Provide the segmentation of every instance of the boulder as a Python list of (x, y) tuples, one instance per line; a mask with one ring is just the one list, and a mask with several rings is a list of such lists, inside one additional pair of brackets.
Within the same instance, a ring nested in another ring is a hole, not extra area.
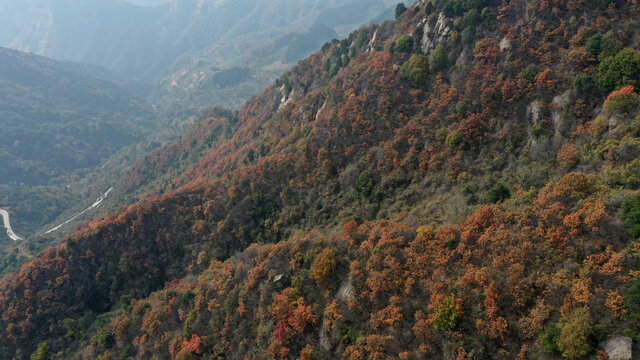
[(633, 342), (631, 338), (627, 337), (620, 337), (611, 339), (602, 343), (601, 346), (608, 355), (610, 360), (628, 360), (632, 359), (632, 348)]
[(500, 41), (499, 46), (500, 50), (504, 51), (511, 48), (511, 42), (509, 38), (507, 37), (505, 37)]

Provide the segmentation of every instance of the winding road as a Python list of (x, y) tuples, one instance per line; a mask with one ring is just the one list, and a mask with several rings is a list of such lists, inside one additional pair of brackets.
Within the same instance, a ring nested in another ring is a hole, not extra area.
[[(64, 222), (58, 225), (43, 233), (44, 234), (48, 234), (53, 233), (85, 213), (88, 211), (97, 207), (106, 199), (109, 194), (113, 189), (113, 187), (111, 187), (102, 195), (90, 206), (82, 211), (76, 214)], [(6, 230), (7, 235), (14, 241), (19, 241), (24, 240), (14, 232), (11, 226), (10, 221), (9, 212), (3, 209), (0, 209), (0, 216), (2, 216), (4, 226)]]
[(84, 210), (76, 214), (64, 222), (58, 225), (43, 233), (44, 234), (48, 234), (53, 233), (85, 213), (88, 211), (97, 207), (102, 203), (113, 189), (113, 187), (111, 187), (102, 195), (90, 206)]
[(18, 241), (23, 240), (22, 238), (15, 234), (16, 233), (12, 230), (10, 222), (9, 213), (5, 210), (0, 209), (0, 216), (2, 216), (3, 220), (4, 227), (6, 228), (6, 232), (9, 237), (14, 241)]

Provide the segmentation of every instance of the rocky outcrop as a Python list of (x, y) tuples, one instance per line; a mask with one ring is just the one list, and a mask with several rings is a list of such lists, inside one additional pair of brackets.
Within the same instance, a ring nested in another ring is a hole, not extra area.
[(440, 13), (436, 22), (432, 25), (428, 20), (424, 26), (424, 33), (421, 46), (423, 53), (427, 54), (439, 44), (445, 44), (449, 40), (452, 30), (452, 25), (450, 20), (442, 13)]
[(511, 42), (509, 38), (507, 37), (505, 37), (500, 41), (499, 46), (500, 50), (504, 51), (510, 49), (511, 47)]
[(628, 360), (632, 359), (632, 350), (633, 342), (631, 338), (627, 337), (620, 337), (611, 339), (601, 344), (601, 346), (608, 355), (610, 360)]

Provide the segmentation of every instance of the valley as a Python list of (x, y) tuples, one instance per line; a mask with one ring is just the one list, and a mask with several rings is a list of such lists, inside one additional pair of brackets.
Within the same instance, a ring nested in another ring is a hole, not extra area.
[[(258, 2), (209, 4), (201, 7), (192, 1), (182, 1), (172, 4), (162, 1), (139, 2), (140, 7), (124, 2), (90, 2), (34, 0), (17, 3), (13, 0), (1, 0), (0, 5), (0, 44), (27, 51), (27, 53), (0, 47), (0, 113), (5, 131), (0, 134), (0, 159), (6, 164), (0, 172), (0, 204), (12, 209), (13, 226), (21, 229), (27, 245), (0, 243), (0, 275), (9, 272), (56, 240), (60, 231), (70, 231), (95, 216), (103, 216), (142, 197), (151, 187), (136, 189), (129, 186), (127, 171), (150, 151), (179, 138), (210, 106), (221, 105), (236, 108), (275, 80), (280, 73), (339, 34), (335, 32), (354, 28), (393, 5), (389, 2), (378, 0), (351, 0), (347, 3), (308, 0), (288, 9), (285, 3)], [(161, 23), (165, 29), (154, 34), (157, 39), (142, 47), (126, 45), (152, 35), (147, 31), (140, 31), (136, 26), (156, 27)], [(97, 210), (86, 208), (112, 184), (115, 194)], [(329, 14), (345, 7), (359, 10), (334, 19)], [(113, 24), (137, 16), (138, 22), (124, 26)], [(171, 43), (166, 52), (150, 49), (159, 44)], [(253, 10), (242, 16), (230, 15), (253, 6)], [(247, 28), (257, 17), (262, 19), (258, 28)], [(102, 32), (95, 29), (114, 27), (121, 29), (116, 32)], [(192, 43), (171, 40), (175, 36), (191, 39)], [(215, 25), (202, 25), (220, 18), (228, 19)], [(182, 26), (188, 22), (192, 24), (179, 31), (166, 30)], [(85, 27), (83, 31), (68, 33), (69, 29)], [(298, 19), (285, 24), (279, 19)], [(18, 257), (11, 255), (19, 246), (20, 250)], [(85, 35), (66, 44), (81, 32)], [(29, 52), (51, 56), (59, 60), (36, 55)], [(332, 25), (316, 23), (317, 18)], [(6, 256), (11, 256), (13, 260), (4, 262)]]

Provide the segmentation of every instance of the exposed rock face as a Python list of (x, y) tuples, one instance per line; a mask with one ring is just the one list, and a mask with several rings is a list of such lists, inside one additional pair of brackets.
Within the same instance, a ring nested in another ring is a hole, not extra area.
[(541, 114), (542, 109), (540, 101), (536, 100), (535, 100), (527, 106), (527, 118), (530, 119), (533, 124), (538, 124), (539, 120), (540, 120)]
[(509, 49), (511, 46), (511, 42), (509, 38), (507, 37), (505, 37), (500, 41), (499, 46), (500, 50), (504, 51), (505, 50)]
[(353, 285), (350, 281), (342, 284), (336, 296), (339, 300), (344, 301), (345, 301), (354, 294), (355, 290), (355, 289)]
[(566, 116), (563, 115), (563, 112), (570, 103), (572, 97), (572, 93), (570, 89), (557, 96), (552, 100), (556, 105), (552, 113), (552, 120), (554, 127), (556, 137), (561, 137), (563, 133), (567, 130), (568, 125)]
[(452, 31), (451, 22), (448, 18), (445, 17), (444, 13), (440, 13), (437, 21), (434, 25), (427, 22), (424, 27), (424, 33), (421, 46), (423, 53), (428, 54), (431, 50), (435, 49), (436, 45), (441, 44), (445, 44), (448, 40)]
[(601, 344), (601, 345), (604, 350), (608, 355), (610, 360), (628, 360), (632, 359), (632, 348), (633, 342), (631, 338), (627, 337), (619, 337), (607, 341)]

